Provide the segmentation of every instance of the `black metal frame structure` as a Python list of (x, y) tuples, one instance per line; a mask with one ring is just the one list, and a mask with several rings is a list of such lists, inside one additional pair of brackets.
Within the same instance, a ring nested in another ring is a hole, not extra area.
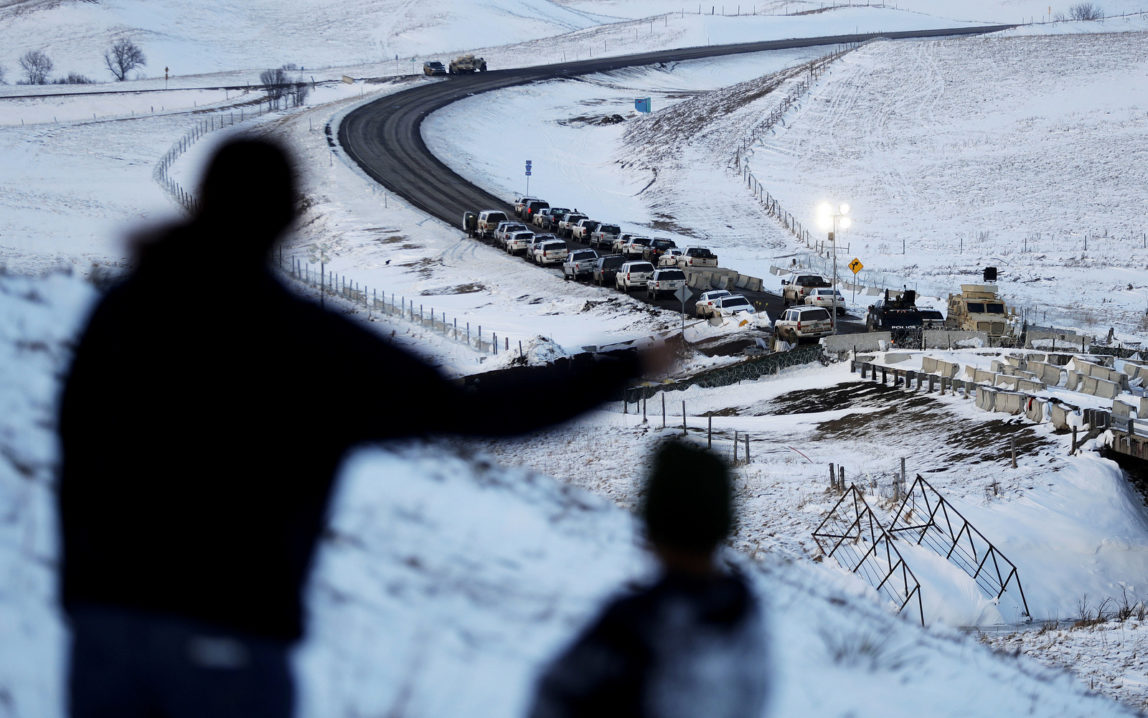
[(892, 535), (930, 549), (964, 571), (987, 597), (998, 600), (1015, 581), (1024, 615), (1030, 615), (1016, 566), (1009, 560), (949, 502), (921, 476), (918, 475), (893, 519), (889, 530)]
[(894, 545), (894, 537), (883, 526), (865, 501), (862, 493), (852, 484), (813, 533), (813, 537), (824, 554), (835, 559), (840, 565), (865, 579), (878, 593), (898, 607), (900, 613), (916, 597), (920, 621), (924, 625), (923, 609), (920, 584)]

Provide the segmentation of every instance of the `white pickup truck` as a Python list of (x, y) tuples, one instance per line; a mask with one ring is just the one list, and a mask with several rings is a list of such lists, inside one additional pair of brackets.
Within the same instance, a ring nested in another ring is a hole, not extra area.
[(593, 231), (597, 229), (601, 222), (589, 219), (583, 219), (571, 228), (571, 238), (587, 244)]
[(591, 275), (599, 255), (593, 248), (570, 251), (563, 265), (563, 270), (564, 278), (568, 280), (573, 279), (577, 279)]
[(571, 232), (575, 224), (583, 219), (587, 219), (587, 215), (576, 212), (572, 212), (565, 215), (559, 223), (556, 234), (560, 237), (567, 237), (571, 236)]
[(706, 248), (698, 247), (688, 247), (679, 259), (679, 264), (683, 269), (690, 268), (718, 267), (718, 258), (712, 251)]
[(819, 288), (831, 288), (831, 284), (823, 277), (817, 274), (796, 274), (782, 281), (782, 298), (786, 304), (802, 304), (812, 289)]

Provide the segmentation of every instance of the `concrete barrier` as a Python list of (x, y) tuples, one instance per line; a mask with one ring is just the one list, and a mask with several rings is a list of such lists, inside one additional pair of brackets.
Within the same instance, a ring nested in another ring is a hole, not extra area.
[(934, 329), (923, 331), (923, 338), (926, 347), (931, 349), (954, 348), (962, 346), (988, 346), (988, 333), (980, 332)]
[(1010, 391), (1015, 391), (1017, 388), (1017, 384), (1020, 380), (1016, 377), (1009, 376), (1004, 374), (996, 374), (994, 377), (993, 385), (999, 388), (1003, 388)]
[(1095, 390), (1092, 393), (1096, 396), (1113, 399), (1122, 393), (1120, 385), (1114, 382), (1099, 378), (1093, 377), (1088, 378), (1096, 382)]
[(1079, 358), (1074, 358), (1072, 364), (1072, 368), (1083, 375), (1090, 376), (1096, 376), (1095, 372), (1103, 368), (1098, 365)]
[(836, 335), (824, 337), (819, 341), (827, 353), (840, 355), (855, 349), (859, 352), (879, 351), (889, 346), (892, 341), (890, 332), (866, 332), (854, 334)]
[(866, 295), (871, 296), (878, 296), (882, 294), (883, 290), (877, 287), (869, 287), (865, 292)]
[(1148, 417), (1148, 397), (1140, 397), (1139, 402), (1137, 413), (1137, 418), (1143, 419)]
[(1038, 361), (1029, 361), (1029, 369), (1033, 372), (1036, 379), (1049, 386), (1059, 386), (1061, 382), (1062, 372), (1060, 367), (1050, 364)]
[(1062, 349), (1078, 349), (1089, 343), (1089, 338), (1071, 332), (1051, 332), (1030, 328), (1026, 331), (1026, 348), (1033, 348), (1039, 343), (1041, 348), (1054, 348), (1058, 346)]
[(990, 412), (994, 410), (995, 400), (997, 395), (996, 391), (982, 385), (978, 385), (976, 391), (975, 405), (979, 409)]
[(999, 360), (992, 360), (990, 364), (990, 370), (994, 373), (1004, 373), (1004, 368), (1005, 366), (1003, 362)]
[(937, 373), (937, 367), (938, 361), (935, 357), (925, 356), (922, 359), (922, 371), (929, 374), (933, 374)]
[(763, 279), (747, 275), (738, 274), (736, 278), (735, 286), (739, 289), (755, 292), (762, 292)]
[(972, 379), (978, 384), (987, 383), (990, 385), (994, 385), (996, 374), (992, 372), (976, 369), (974, 372)]
[(1035, 361), (1038, 362), (1047, 362), (1047, 355), (1043, 353), (1029, 353), (1024, 355), (1025, 357), (1026, 363)]
[(1024, 413), (1027, 418), (1035, 423), (1043, 423), (1045, 419), (1045, 409), (1046, 401), (1032, 397), (1028, 397), (1025, 402)]
[(705, 290), (709, 290), (709, 273), (698, 270), (687, 273), (687, 286), (694, 288), (699, 288)]
[(1112, 406), (1112, 415), (1116, 417), (1122, 417), (1127, 418), (1131, 417), (1133, 410), (1132, 406), (1122, 401), (1114, 400)]
[(1078, 386), (1079, 386), (1084, 375), (1072, 370), (1067, 370), (1066, 388), (1071, 391), (1076, 391)]
[(1019, 356), (1013, 355), (1006, 355), (1004, 358), (1005, 362), (1010, 365), (1017, 368), (1024, 368), (1023, 358)]
[(1116, 384), (1120, 386), (1122, 390), (1127, 390), (1129, 386), (1128, 382), (1129, 378), (1125, 373), (1112, 368), (1104, 367), (1097, 367), (1094, 371), (1092, 375), (1096, 377)]
[(1098, 386), (1098, 379), (1091, 376), (1081, 375), (1077, 390), (1085, 394), (1096, 395)]
[(965, 371), (966, 380), (971, 381), (975, 381), (975, 377), (976, 367), (969, 365), (971, 366), (966, 366)]
[(911, 354), (907, 352), (886, 352), (884, 359), (886, 363), (898, 363), (906, 361), (911, 357)]
[(1041, 383), (1035, 381), (1024, 379), (1019, 379), (1017, 385), (1017, 390), (1025, 393), (1034, 394), (1044, 390), (1045, 386)]
[(998, 392), (996, 395), (993, 411), (1014, 414), (1020, 414), (1024, 409), (1024, 405), (1027, 398), (1023, 394), (1004, 392)]
[(956, 377), (960, 372), (960, 364), (948, 362), (938, 359), (936, 362), (936, 372), (942, 376), (952, 379)]
[(1050, 404), (1050, 419), (1055, 430), (1069, 430), (1068, 418), (1069, 410), (1064, 405), (1054, 402)]

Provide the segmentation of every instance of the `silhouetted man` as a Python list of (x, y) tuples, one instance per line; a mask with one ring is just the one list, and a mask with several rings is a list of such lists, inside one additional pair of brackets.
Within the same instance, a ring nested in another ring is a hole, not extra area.
[(763, 622), (758, 605), (744, 577), (722, 571), (714, 561), (716, 551), (732, 529), (734, 518), (729, 470), (718, 457), (700, 448), (674, 442), (660, 448), (646, 486), (641, 510), (651, 548), (663, 571), (655, 583), (611, 602), (581, 636), (546, 669), (539, 682), (529, 718), (598, 718), (614, 716), (632, 718), (761, 718), (767, 693), (767, 660)]
[(202, 182), (198, 213), (139, 246), (137, 268), (99, 302), (79, 343), (62, 398), (59, 428), (63, 455), (59, 500), (62, 534), (62, 600), (74, 633), (69, 686), (72, 716), (244, 716), (288, 716), (294, 703), (287, 651), (303, 632), (301, 598), (339, 463), (348, 449), (359, 442), (435, 433), (511, 435), (562, 422), (614, 395), (638, 369), (633, 356), (558, 368), (528, 369), (463, 390), (417, 358), (358, 326), (288, 292), (266, 265), (270, 251), (295, 218), (296, 178), (286, 153), (270, 142), (247, 139), (230, 142), (215, 155)]

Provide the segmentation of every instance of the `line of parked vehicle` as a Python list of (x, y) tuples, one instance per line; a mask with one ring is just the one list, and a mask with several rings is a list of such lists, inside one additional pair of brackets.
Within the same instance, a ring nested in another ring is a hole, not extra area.
[[(593, 219), (576, 209), (552, 206), (541, 198), (519, 196), (514, 203), (514, 218), (501, 210), (466, 211), (461, 224), (469, 236), (485, 240), (513, 255), (518, 255), (541, 266), (560, 266), (565, 279), (587, 281), (628, 293), (644, 288), (648, 301), (672, 295), (687, 284), (687, 270), (718, 267), (718, 256), (705, 246), (677, 247), (675, 240), (624, 233), (619, 225)], [(723, 289), (706, 291), (693, 305), (693, 313), (700, 318), (743, 315), (754, 328), (768, 331), (775, 328), (766, 311), (758, 312), (747, 297)], [(777, 330), (789, 341), (824, 336), (834, 332), (830, 313), (820, 305), (788, 309), (777, 322)]]

